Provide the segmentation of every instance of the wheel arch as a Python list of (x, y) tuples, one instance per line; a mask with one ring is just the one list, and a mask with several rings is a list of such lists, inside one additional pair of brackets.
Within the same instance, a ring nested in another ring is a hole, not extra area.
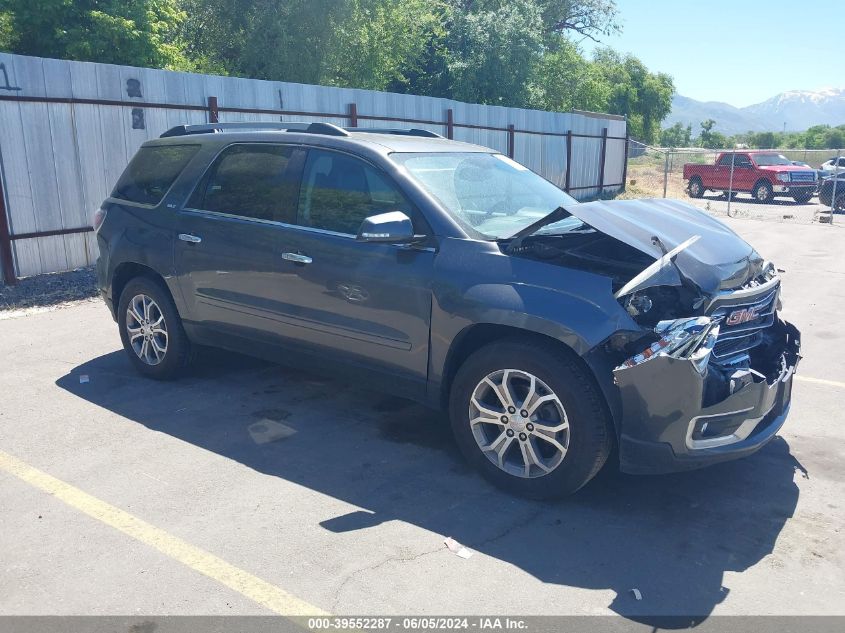
[(111, 293), (116, 317), (121, 294), (128, 283), (133, 279), (139, 277), (145, 277), (154, 280), (160, 284), (177, 306), (173, 293), (164, 277), (150, 266), (136, 262), (128, 261), (123, 262), (116, 266), (111, 278)]
[(600, 351), (593, 349), (583, 357), (563, 341), (550, 335), (514, 326), (494, 323), (477, 323), (465, 327), (454, 339), (447, 354), (438, 396), (440, 408), (447, 408), (452, 383), (459, 368), (474, 352), (491, 343), (504, 340), (536, 341), (564, 355), (582, 367), (598, 388), (611, 415), (615, 429), (618, 433), (617, 421), (621, 413), (621, 401), (613, 384), (611, 368)]

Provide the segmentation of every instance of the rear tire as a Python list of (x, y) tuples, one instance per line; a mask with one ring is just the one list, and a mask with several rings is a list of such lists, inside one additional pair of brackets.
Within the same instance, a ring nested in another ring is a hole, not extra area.
[(691, 198), (699, 198), (703, 197), (705, 190), (702, 181), (698, 176), (691, 178), (688, 184), (688, 193)]
[(613, 445), (612, 425), (606, 404), (593, 378), (572, 354), (531, 340), (508, 339), (487, 345), (470, 356), (459, 369), (452, 384), (449, 405), (451, 423), (457, 443), (467, 460), (491, 482), (507, 491), (531, 498), (555, 498), (574, 493), (596, 475), (606, 461)]
[(164, 283), (153, 278), (141, 276), (130, 280), (123, 289), (118, 305), (117, 318), (121, 340), (132, 365), (141, 375), (158, 380), (172, 379), (184, 372), (191, 360), (191, 344), (185, 332), (177, 309)]
[(753, 196), (756, 201), (762, 203), (771, 203), (774, 197), (772, 185), (768, 181), (762, 180), (755, 184), (752, 193)]

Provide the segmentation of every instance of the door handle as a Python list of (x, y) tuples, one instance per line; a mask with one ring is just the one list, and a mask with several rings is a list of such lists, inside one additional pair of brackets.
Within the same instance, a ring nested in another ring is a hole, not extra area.
[(179, 240), (191, 243), (199, 243), (202, 241), (200, 237), (191, 234), (181, 233), (178, 236)]
[(289, 261), (302, 264), (309, 264), (313, 261), (311, 257), (298, 253), (293, 253), (287, 252), (282, 254), (282, 258)]

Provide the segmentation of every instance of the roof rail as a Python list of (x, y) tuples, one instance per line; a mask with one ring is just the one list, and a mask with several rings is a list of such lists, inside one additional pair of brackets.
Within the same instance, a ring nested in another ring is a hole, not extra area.
[(434, 132), (428, 130), (417, 128), (345, 128), (346, 132), (359, 133), (371, 133), (386, 134), (432, 138), (445, 138)]
[(264, 129), (293, 132), (298, 132), (336, 136), (350, 136), (347, 131), (330, 123), (318, 122), (267, 122), (258, 121), (250, 122), (214, 123), (194, 125), (178, 125), (161, 134), (159, 138), (175, 137), (196, 134), (217, 133), (232, 130), (257, 130)]

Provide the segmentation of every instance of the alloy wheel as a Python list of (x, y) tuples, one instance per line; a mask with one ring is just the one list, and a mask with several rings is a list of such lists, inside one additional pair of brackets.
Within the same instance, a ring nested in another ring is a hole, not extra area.
[(163, 313), (157, 303), (150, 296), (143, 294), (137, 294), (129, 303), (126, 314), (126, 329), (131, 347), (140, 360), (151, 366), (157, 365), (163, 361), (167, 352), (168, 344), (168, 338), (167, 325)]
[(524, 478), (541, 477), (550, 473), (560, 465), (568, 450), (570, 441), (570, 426), (565, 410), (559, 398), (548, 385), (532, 374), (518, 369), (502, 369), (486, 375), (473, 390), (469, 406), (469, 422), (475, 441), (486, 457), (500, 469), (512, 475)]

